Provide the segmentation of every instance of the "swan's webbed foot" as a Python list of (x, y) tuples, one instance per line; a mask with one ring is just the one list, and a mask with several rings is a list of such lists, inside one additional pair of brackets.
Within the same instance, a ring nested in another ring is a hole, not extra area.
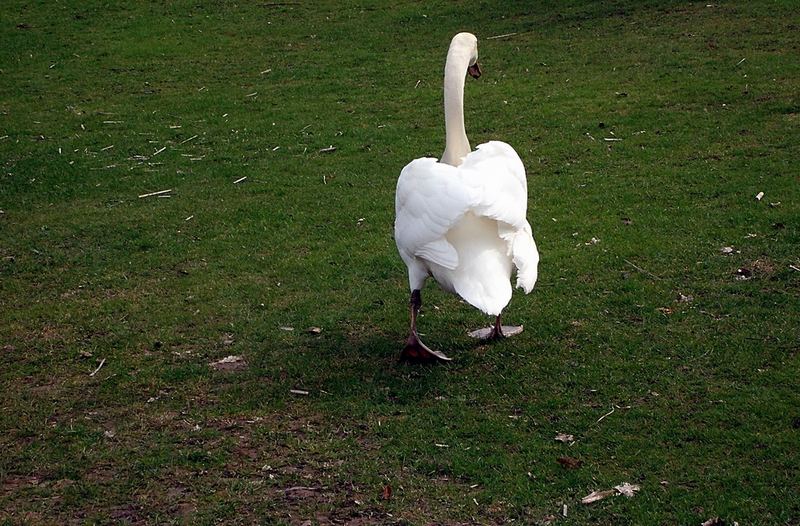
[(421, 291), (417, 289), (412, 291), (409, 306), (410, 304), (411, 325), (408, 339), (405, 346), (400, 355), (400, 360), (412, 363), (421, 363), (444, 362), (451, 361), (451, 359), (441, 352), (432, 350), (423, 343), (420, 339), (416, 329), (416, 321), (418, 313), (422, 303), (421, 298)]
[(523, 330), (523, 326), (509, 326), (503, 325), (498, 331), (498, 327), (488, 327), (471, 331), (468, 333), (470, 337), (487, 341), (497, 340), (515, 335), (521, 333)]
[(412, 363), (422, 363), (445, 362), (452, 361), (445, 354), (431, 349), (422, 342), (416, 332), (411, 332), (405, 346), (400, 355), (400, 360)]
[(500, 321), (500, 316), (497, 316), (494, 326), (480, 329), (469, 332), (469, 336), (478, 339), (486, 341), (492, 341), (516, 335), (523, 331), (523, 326), (512, 326), (502, 325)]

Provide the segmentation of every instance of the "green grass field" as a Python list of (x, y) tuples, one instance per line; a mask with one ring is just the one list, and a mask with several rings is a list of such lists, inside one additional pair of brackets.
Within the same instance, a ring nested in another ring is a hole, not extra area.
[[(721, 524), (800, 525), (800, 171), (800, 13), (797, 2), (371, 2), (10, 2), (0, 12), (0, 523), (8, 524), (540, 524), (698, 524), (718, 516)], [(447, 366), (415, 367), (396, 362), (407, 331), (408, 278), (392, 240), (395, 178), (411, 158), (441, 155), (444, 145), (440, 79), (450, 37), (463, 29), (478, 35), (483, 77), (466, 85), (466, 127), (473, 145), (497, 138), (517, 148), (529, 176), (529, 219), (542, 255), (539, 284), (530, 296), (516, 292), (504, 319), (526, 326), (522, 335), (489, 346), (476, 344), (465, 333), (491, 320), (428, 282), (420, 327), (428, 343), (455, 358)], [(580, 498), (625, 482), (642, 487), (633, 498), (616, 495), (586, 506)], [(208, 365), (231, 354), (244, 359), (225, 372)], [(572, 445), (554, 440), (558, 433), (575, 435)], [(170, 189), (165, 197), (140, 195)]]

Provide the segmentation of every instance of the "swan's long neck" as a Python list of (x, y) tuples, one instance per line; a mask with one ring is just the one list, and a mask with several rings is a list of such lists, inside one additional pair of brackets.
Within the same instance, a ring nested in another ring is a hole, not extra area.
[(465, 78), (471, 57), (457, 46), (451, 46), (446, 61), (444, 79), (444, 99), (446, 138), (446, 146), (440, 162), (455, 166), (460, 165), (464, 158), (471, 150), (465, 130), (463, 105)]

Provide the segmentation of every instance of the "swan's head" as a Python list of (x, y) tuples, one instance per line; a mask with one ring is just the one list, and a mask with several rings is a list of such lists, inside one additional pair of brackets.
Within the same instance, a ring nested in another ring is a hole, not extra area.
[(468, 67), (467, 71), (469, 75), (476, 79), (480, 77), (481, 73), (480, 67), (478, 63), (478, 55), (477, 36), (467, 32), (462, 32), (454, 36), (451, 42), (450, 49), (464, 55), (469, 57)]

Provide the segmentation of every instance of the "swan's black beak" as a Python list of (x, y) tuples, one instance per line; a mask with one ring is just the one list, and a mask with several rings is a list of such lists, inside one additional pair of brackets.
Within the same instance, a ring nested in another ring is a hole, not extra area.
[(481, 75), (481, 70), (479, 65), (476, 61), (473, 65), (469, 66), (467, 72), (468, 70), (469, 75), (476, 79), (478, 79)]

